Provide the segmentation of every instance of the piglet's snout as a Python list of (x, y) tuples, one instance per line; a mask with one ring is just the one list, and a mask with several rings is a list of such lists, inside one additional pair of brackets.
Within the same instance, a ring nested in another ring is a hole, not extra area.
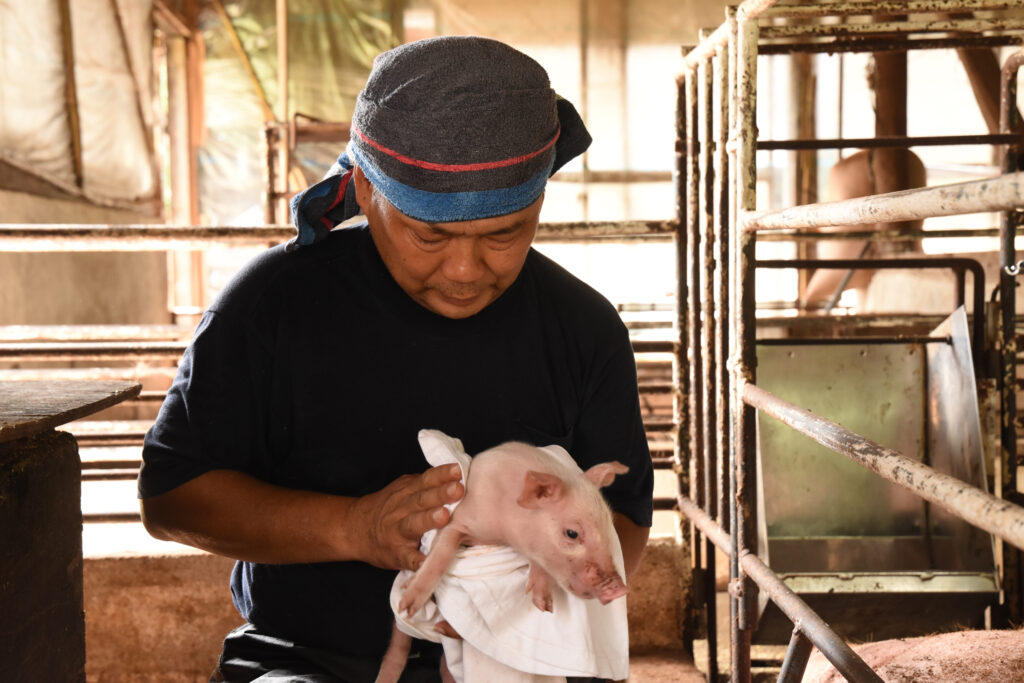
[(606, 572), (601, 570), (598, 566), (589, 562), (584, 569), (584, 578), (588, 585), (593, 586), (593, 592), (602, 604), (606, 604), (628, 593), (628, 587), (615, 570)]

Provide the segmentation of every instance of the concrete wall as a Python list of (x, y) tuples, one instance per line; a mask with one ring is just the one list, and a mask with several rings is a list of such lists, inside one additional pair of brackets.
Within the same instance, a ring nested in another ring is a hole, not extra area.
[[(169, 324), (166, 253), (162, 252), (81, 252), (61, 251), (59, 245), (54, 245), (57, 251), (49, 253), (0, 253), (0, 324)], [(0, 190), (0, 223), (66, 223), (121, 224), (162, 222), (159, 218), (146, 214), (94, 206), (78, 200), (43, 197), (25, 193)]]

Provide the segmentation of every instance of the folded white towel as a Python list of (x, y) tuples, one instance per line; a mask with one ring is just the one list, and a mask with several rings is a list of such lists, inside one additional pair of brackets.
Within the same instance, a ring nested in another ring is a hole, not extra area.
[[(391, 602), (399, 629), (410, 635), (442, 643), (449, 669), (459, 683), (534, 683), (563, 681), (565, 676), (594, 676), (624, 681), (628, 676), (628, 629), (625, 597), (602, 606), (598, 600), (584, 600), (553, 585), (553, 613), (536, 609), (525, 589), (530, 564), (522, 555), (506, 546), (463, 547), (435, 590), (434, 599), (408, 620), (397, 612), (403, 584), (411, 578), (412, 572), (402, 571), (392, 586)], [(456, 462), (462, 469), (464, 483), (467, 479), (471, 462), (460, 441), (435, 430), (422, 430), (418, 438), (427, 461), (434, 466)], [(443, 618), (462, 636), (462, 640), (442, 637), (433, 628)], [(620, 575), (625, 576), (619, 540), (613, 536), (613, 558)], [(557, 445), (543, 449), (579, 469), (569, 455)], [(437, 531), (429, 531), (421, 537), (421, 550), (428, 552)]]

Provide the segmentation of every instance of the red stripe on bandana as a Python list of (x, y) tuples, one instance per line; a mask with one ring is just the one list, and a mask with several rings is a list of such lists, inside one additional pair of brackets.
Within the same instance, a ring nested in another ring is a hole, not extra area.
[(366, 136), (353, 124), (350, 129), (357, 134), (367, 144), (405, 164), (429, 170), (451, 172), (460, 172), (489, 170), (511, 166), (531, 159), (541, 154), (553, 146), (559, 137), (560, 130), (541, 148), (533, 152), (520, 156), (498, 161), (464, 164), (442, 164), (410, 158), (382, 145)]
[[(341, 178), (336, 196), (334, 200), (324, 213), (327, 214), (339, 205), (343, 200), (347, 186), (352, 176), (353, 171), (349, 170)], [(334, 223), (324, 215), (320, 217), (321, 222), (330, 230), (334, 228)]]

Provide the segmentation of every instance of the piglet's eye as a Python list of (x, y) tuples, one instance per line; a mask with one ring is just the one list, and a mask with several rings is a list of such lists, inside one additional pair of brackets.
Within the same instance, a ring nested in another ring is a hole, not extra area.
[(565, 533), (567, 537), (574, 540), (578, 538), (579, 534), (576, 530), (572, 529), (565, 529)]

